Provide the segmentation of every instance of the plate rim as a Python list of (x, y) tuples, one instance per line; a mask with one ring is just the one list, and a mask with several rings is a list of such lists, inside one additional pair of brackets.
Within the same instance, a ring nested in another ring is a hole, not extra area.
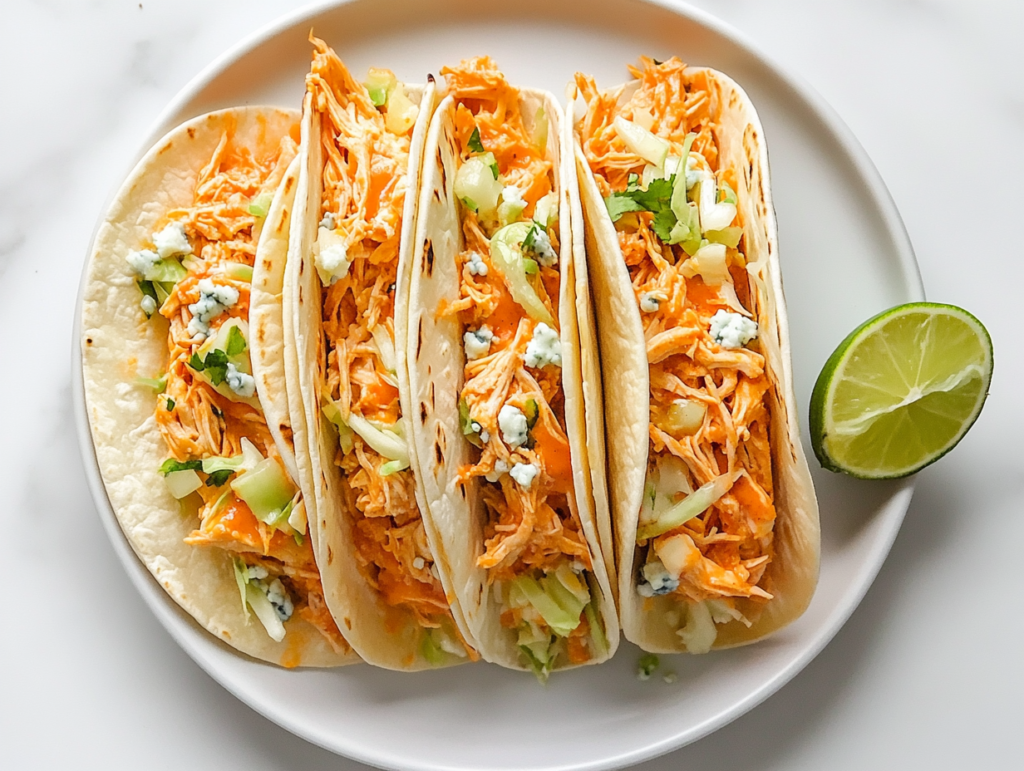
[[(376, 767), (447, 771), (464, 768), (436, 762), (401, 763), (385, 749), (373, 755), (355, 747), (342, 748), (345, 742), (332, 742), (297, 722), (285, 711), (276, 711), (221, 671), (209, 650), (241, 656), (202, 629), (165, 594), (133, 551), (119, 525), (103, 484), (87, 414), (81, 344), (83, 299), (91, 245), (120, 184), (119, 180), (106, 197), (85, 251), (75, 308), (71, 354), (74, 421), (88, 486), (102, 524), (124, 570), (157, 620), (184, 652), (218, 684), (257, 713), (299, 737), (330, 752)], [(594, 771), (624, 767), (659, 757), (705, 737), (755, 708), (796, 676), (824, 649), (857, 609), (873, 583), (899, 531), (913, 495), (916, 476), (898, 481), (887, 503), (887, 523), (858, 569), (857, 591), (831, 613), (804, 646), (802, 652), (761, 685), (734, 704), (696, 725), (609, 757), (560, 766), (545, 766), (552, 771)], [(910, 301), (925, 300), (923, 281), (907, 229), (881, 174), (855, 135), (835, 110), (803, 76), (778, 62), (745, 34), (709, 12), (679, 0), (633, 0), (679, 15), (721, 36), (790, 88), (826, 129), (870, 191), (870, 197), (891, 240)], [(173, 124), (171, 120), (229, 66), (294, 25), (354, 3), (359, 0), (319, 0), (286, 12), (238, 40), (206, 65), (183, 86), (153, 120), (120, 180)], [(215, 647), (206, 651), (202, 643), (215, 642)]]

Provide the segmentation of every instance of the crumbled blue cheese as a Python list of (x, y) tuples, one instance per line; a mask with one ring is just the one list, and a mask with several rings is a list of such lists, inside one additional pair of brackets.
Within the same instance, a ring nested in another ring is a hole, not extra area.
[(143, 278), (154, 269), (155, 265), (162, 258), (153, 250), (143, 249), (145, 250), (130, 251), (126, 257), (126, 260), (133, 271)]
[(511, 477), (524, 489), (528, 489), (532, 484), (539, 472), (538, 467), (531, 463), (515, 463), (508, 472)]
[(640, 595), (646, 597), (661, 596), (675, 591), (679, 585), (679, 581), (668, 572), (661, 561), (652, 561), (644, 566), (642, 570), (643, 579), (639, 584), (637, 590)]
[(153, 241), (158, 254), (161, 259), (181, 254), (192, 254), (192, 248), (185, 234), (184, 226), (179, 222), (172, 222), (163, 228), (160, 232), (153, 234)]
[(247, 398), (251, 398), (255, 393), (255, 380), (252, 376), (238, 369), (233, 363), (229, 362), (226, 368), (225, 381), (231, 390), (240, 397)]
[(503, 441), (512, 448), (518, 447), (526, 442), (528, 434), (528, 422), (524, 413), (517, 407), (505, 404), (499, 412), (498, 421)]
[(347, 250), (343, 244), (337, 242), (325, 248), (318, 250), (314, 262), (323, 284), (327, 286), (333, 285), (337, 281), (347, 275), (351, 263), (347, 257)]
[(267, 569), (259, 565), (247, 566), (247, 575), (249, 580), (253, 580), (260, 581), (266, 579), (269, 575)]
[(544, 196), (536, 203), (534, 213), (534, 220), (543, 228), (551, 227), (558, 220), (558, 207), (559, 203), (557, 195), (553, 190)]
[(541, 368), (550, 364), (561, 367), (562, 363), (562, 353), (560, 340), (557, 332), (545, 323), (541, 322), (535, 327), (532, 338), (528, 344), (524, 356), (524, 361), (529, 368)]
[(659, 311), (660, 303), (665, 299), (659, 292), (642, 292), (640, 296), (639, 306), (641, 310), (646, 313), (653, 313)]
[(275, 578), (266, 588), (267, 597), (274, 609), (279, 619), (283, 622), (288, 621), (291, 617), (294, 611), (294, 606), (292, 601), (280, 579)]
[(140, 301), (140, 306), (141, 308), (147, 316), (151, 316), (157, 309), (157, 304), (153, 297), (149, 295), (143, 295)]
[(740, 314), (726, 311), (719, 309), (711, 319), (710, 328), (710, 335), (715, 342), (726, 348), (737, 348), (741, 347), (757, 336), (758, 328), (757, 324), (753, 321)]
[(501, 459), (496, 459), (493, 470), (485, 475), (486, 480), (493, 483), (498, 482), (501, 476), (508, 472), (510, 468), (507, 462)]
[(333, 213), (328, 212), (324, 216), (320, 222), (318, 226), (327, 230), (332, 231), (335, 229), (336, 225)]
[(466, 355), (469, 360), (474, 360), (482, 357), (488, 354), (490, 346), (494, 336), (488, 326), (484, 325), (474, 331), (467, 331), (464, 335), (464, 344)]
[(703, 156), (698, 153), (691, 152), (688, 156), (686, 164), (686, 187), (689, 191), (696, 183), (701, 181), (704, 173), (701, 166), (698, 162), (699, 157), (703, 161)]
[(186, 331), (194, 338), (200, 335), (204, 338), (209, 334), (211, 321), (230, 307), (237, 303), (239, 299), (239, 291), (231, 286), (214, 284), (210, 278), (203, 278), (197, 283), (200, 294), (199, 300), (195, 303), (189, 305), (189, 311), (193, 314)]
[(426, 564), (425, 561), (422, 557), (417, 556), (413, 561), (413, 565), (414, 569), (419, 570), (423, 570)]
[(550, 267), (554, 265), (557, 260), (557, 255), (553, 248), (550, 238), (546, 230), (541, 227), (535, 229), (530, 249), (536, 256), (539, 263), (545, 267)]
[(470, 251), (468, 257), (467, 266), (470, 274), (476, 276), (487, 276), (489, 268), (482, 258), (480, 254), (475, 251)]
[(484, 430), (480, 430), (479, 435), (481, 441), (485, 446), (490, 440), (490, 435), (488, 431)]

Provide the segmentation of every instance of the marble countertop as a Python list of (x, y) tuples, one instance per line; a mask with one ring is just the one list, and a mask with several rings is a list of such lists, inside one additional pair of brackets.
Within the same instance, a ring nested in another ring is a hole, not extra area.
[[(859, 609), (824, 652), (775, 696), (716, 734), (641, 768), (658, 771), (684, 767), (726, 769), (1001, 768), (1015, 766), (1024, 677), (1017, 545), (1024, 542), (1023, 408), (1010, 385), (1024, 375), (1012, 341), (1024, 272), (1018, 231), (1024, 174), (1024, 5), (1014, 0), (702, 0), (694, 4), (729, 22), (824, 95), (861, 141), (889, 187), (915, 246), (929, 299), (966, 306), (988, 326), (996, 346), (996, 372), (985, 414), (953, 454), (922, 473), (905, 524), (884, 567)], [(9, 597), (0, 640), (0, 765), (10, 768), (291, 769), (364, 768), (304, 742), (244, 706), (201, 671), (158, 625), (118, 564), (89, 496), (72, 419), (71, 331), (81, 263), (103, 201), (120, 182), (140, 142), (167, 101), (207, 63), (230, 45), (299, 3), (276, 0), (94, 2), (9, 0), (0, 33), (0, 307), (0, 355), (5, 375), (0, 382), (0, 488), (12, 492), (0, 513)]]

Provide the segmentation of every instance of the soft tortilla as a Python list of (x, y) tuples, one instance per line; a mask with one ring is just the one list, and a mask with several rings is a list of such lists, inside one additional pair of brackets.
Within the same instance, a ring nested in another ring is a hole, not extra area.
[(167, 490), (157, 469), (168, 453), (153, 417), (155, 401), (150, 391), (132, 384), (136, 375), (150, 376), (166, 368), (167, 324), (157, 315), (148, 321), (139, 306), (140, 296), (135, 277), (125, 260), (127, 253), (149, 238), (154, 226), (167, 211), (190, 204), (199, 170), (208, 162), (224, 131), (234, 131), (235, 142), (255, 148), (275, 147), (299, 120), (297, 111), (266, 107), (248, 107), (219, 111), (190, 120), (163, 137), (136, 166), (116, 196), (97, 235), (87, 271), (82, 314), (82, 358), (87, 410), (97, 458), (110, 504), (132, 548), (167, 593), (204, 628), (239, 651), (265, 661), (286, 666), (333, 666), (357, 660), (352, 656), (339, 655), (313, 626), (295, 616), (285, 625), (288, 633), (280, 644), (271, 639), (257, 620), (245, 620), (230, 554), (220, 549), (191, 547), (183, 542), (198, 524), (195, 508), (184, 510)]
[[(770, 433), (777, 519), (775, 526), (775, 557), (766, 572), (774, 599), (763, 605), (739, 599), (737, 608), (755, 622), (748, 628), (738, 621), (718, 626), (717, 649), (749, 643), (767, 636), (798, 618), (809, 604), (817, 583), (820, 541), (817, 504), (796, 421), (788, 327), (777, 250), (777, 232), (769, 185), (767, 154), (761, 124), (749, 98), (736, 83), (723, 74), (707, 70), (719, 109), (719, 151), (722, 165), (737, 169), (740, 218), (743, 224), (753, 304), (769, 380)], [(628, 639), (647, 650), (660, 653), (685, 652), (685, 647), (667, 617), (677, 603), (670, 596), (644, 599), (637, 594), (638, 559), (636, 535), (647, 467), (650, 402), (649, 372), (640, 314), (615, 230), (586, 159), (574, 137), (582, 203), (586, 215), (585, 246), (590, 264), (605, 392), (614, 394), (615, 409), (606, 411), (604, 429), (608, 438), (608, 468), (612, 510), (617, 542), (618, 596), (623, 631)], [(637, 84), (626, 85), (619, 102), (628, 100)]]
[[(483, 549), (483, 529), (487, 519), (476, 478), (464, 486), (457, 482), (459, 469), (470, 463), (470, 445), (460, 429), (458, 401), (463, 382), (464, 356), (459, 322), (451, 317), (439, 318), (436, 312), (442, 302), (459, 300), (459, 268), (457, 258), (463, 243), (458, 207), (453, 190), (458, 154), (453, 138), (454, 100), (449, 96), (440, 104), (432, 122), (424, 156), (423, 184), (420, 192), (418, 225), (411, 253), (417, 262), (412, 274), (407, 349), (411, 390), (415, 459), (429, 508), (428, 525), (432, 540), (443, 544), (434, 554), (445, 558), (437, 564), (447, 591), (450, 586), (465, 617), (469, 635), (484, 658), (510, 668), (523, 669), (515, 632), (500, 625), (500, 604), (488, 588), (486, 571), (475, 564)], [(584, 374), (592, 378), (596, 358), (580, 358), (579, 322), (576, 316), (578, 283), (573, 258), (570, 207), (573, 174), (567, 168), (572, 159), (560, 150), (564, 139), (562, 109), (548, 92), (523, 89), (521, 111), (528, 123), (542, 105), (551, 124), (548, 150), (554, 165), (560, 202), (561, 283), (559, 309), (566, 419), (576, 496), (569, 503), (577, 509), (593, 559), (600, 613), (609, 646), (608, 654), (587, 663), (598, 663), (613, 654), (619, 641), (618, 623), (595, 510), (594, 478), (590, 471), (585, 416)], [(597, 443), (589, 449), (601, 453)]]
[[(308, 94), (303, 109), (302, 144), (305, 161), (301, 171), (285, 283), (285, 313), (295, 342), (293, 363), (288, 366), (288, 388), (296, 446), (309, 448), (310, 452), (298, 454), (299, 477), (307, 505), (307, 513), (324, 582), (325, 599), (347, 640), (367, 662), (390, 669), (410, 671), (436, 667), (422, 653), (423, 630), (411, 613), (387, 604), (360, 571), (352, 531), (356, 515), (355, 496), (340, 468), (334, 462), (339, 445), (334, 427), (322, 416), (320, 397), (326, 364), (321, 319), (321, 286), (313, 261), (312, 247), (316, 240), (321, 200), (322, 151), (320, 141), (320, 125)], [(416, 224), (416, 194), (425, 136), (435, 102), (434, 83), (430, 82), (424, 87), (406, 85), (406, 94), (420, 109), (412, 134), (409, 157), (408, 190), (404, 208), (397, 283), (408, 281), (408, 245)], [(399, 298), (403, 289), (396, 287), (395, 320), (397, 347), (407, 310)], [(400, 364), (398, 374), (404, 416), (410, 416), (407, 383)], [(444, 665), (460, 663), (469, 659), (445, 653)], [(417, 498), (421, 511), (427, 508), (418, 487)], [(438, 552), (428, 529), (428, 539), (435, 556)]]

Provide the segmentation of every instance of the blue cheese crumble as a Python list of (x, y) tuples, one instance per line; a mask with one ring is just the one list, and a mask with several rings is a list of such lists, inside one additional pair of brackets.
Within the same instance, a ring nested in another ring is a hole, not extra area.
[(468, 256), (467, 267), (470, 274), (476, 276), (487, 276), (489, 269), (487, 265), (483, 260), (480, 254), (475, 251), (471, 251)]
[(160, 232), (153, 234), (153, 242), (160, 259), (192, 253), (192, 248), (185, 234), (184, 226), (179, 222), (172, 222), (163, 228)]
[(529, 488), (539, 473), (538, 467), (531, 463), (515, 463), (508, 472), (511, 477), (522, 487), (525, 489)]
[(233, 363), (229, 362), (226, 367), (225, 380), (231, 391), (243, 398), (251, 398), (255, 393), (255, 380), (252, 376), (238, 369)]
[(147, 316), (151, 316), (157, 309), (157, 304), (153, 297), (149, 295), (144, 295), (140, 301), (140, 307)]
[(720, 310), (711, 318), (710, 335), (714, 341), (725, 348), (740, 348), (757, 336), (758, 328), (755, 322), (738, 313)]
[(643, 580), (638, 584), (637, 591), (643, 597), (661, 596), (675, 591), (679, 585), (679, 581), (668, 572), (661, 561), (654, 561), (645, 565), (642, 570)]
[(529, 248), (536, 256), (539, 263), (545, 267), (552, 267), (555, 263), (557, 259), (557, 255), (553, 248), (550, 238), (546, 230), (541, 227), (536, 227), (533, 232), (533, 237)]
[(136, 251), (130, 251), (126, 257), (126, 260), (133, 271), (143, 278), (155, 268), (156, 263), (160, 260), (160, 256), (153, 250), (144, 249)]
[(464, 344), (466, 355), (469, 360), (474, 360), (483, 357), (489, 353), (490, 346), (494, 336), (491, 330), (485, 324), (475, 331), (469, 331), (464, 334)]
[(203, 278), (198, 283), (200, 296), (198, 301), (188, 306), (192, 316), (187, 328), (188, 333), (193, 337), (197, 337), (201, 335), (203, 339), (209, 334), (211, 321), (230, 307), (237, 303), (239, 299), (239, 291), (231, 286), (214, 284), (210, 278)]
[(550, 364), (561, 367), (562, 363), (562, 352), (560, 340), (557, 332), (545, 323), (541, 322), (535, 327), (533, 336), (527, 346), (524, 356), (524, 361), (529, 368), (541, 368)]
[(509, 472), (510, 468), (509, 464), (505, 461), (501, 459), (496, 459), (493, 470), (485, 475), (486, 480), (493, 483), (498, 482), (503, 475)]
[(520, 446), (526, 442), (528, 434), (528, 422), (524, 413), (517, 407), (505, 404), (501, 409), (497, 418), (503, 441), (513, 449)]
[(294, 611), (294, 606), (292, 601), (280, 579), (275, 578), (266, 588), (266, 594), (278, 617), (283, 622), (289, 621)]
[(640, 296), (639, 306), (641, 311), (648, 313), (653, 313), (659, 311), (660, 303), (665, 299), (660, 293), (654, 292), (642, 292)]

